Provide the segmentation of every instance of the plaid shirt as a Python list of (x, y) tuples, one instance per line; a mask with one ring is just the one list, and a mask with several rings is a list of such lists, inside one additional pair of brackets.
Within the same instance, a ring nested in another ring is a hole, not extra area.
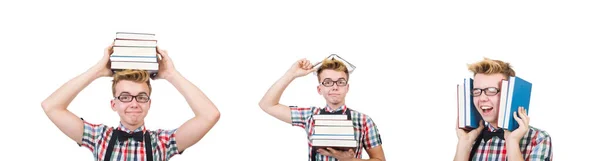
[[(521, 152), (525, 161), (552, 161), (552, 155), (551, 140), (550, 135), (546, 132), (542, 130), (530, 126), (530, 128), (521, 140), (520, 145)], [(505, 161), (508, 159), (506, 146), (505, 145), (505, 140), (497, 137), (493, 137), (486, 142), (482, 138), (482, 140), (475, 153), (473, 157), (473, 161)], [(502, 129), (498, 128), (498, 129), (493, 128), (492, 126), (488, 124), (485, 130), (489, 130), (491, 132), (495, 132)]]
[[(178, 153), (175, 137), (175, 133), (177, 129), (171, 130), (164, 130), (160, 129), (155, 131), (146, 130), (144, 125), (133, 131), (131, 131), (124, 127), (121, 123), (117, 129), (130, 133), (141, 131), (143, 131), (150, 134), (153, 159), (156, 161), (166, 161)], [(84, 131), (81, 144), (78, 146), (83, 146), (91, 150), (96, 161), (103, 161), (104, 159), (109, 141), (113, 133), (114, 128), (101, 124), (93, 124), (89, 123), (84, 120)], [(112, 161), (123, 161), (146, 160), (146, 153), (145, 146), (143, 141), (137, 141), (132, 138), (130, 138), (123, 142), (116, 141), (111, 158)]]
[[(357, 149), (355, 149), (355, 158), (361, 158), (362, 153), (362, 149), (369, 149), (381, 145), (382, 143), (378, 130), (375, 124), (371, 118), (366, 115), (353, 110), (349, 109), (351, 113), (352, 121), (354, 125), (354, 129), (355, 137), (359, 144)], [(310, 107), (306, 108), (304, 107), (290, 106), (291, 112), (292, 125), (304, 128), (307, 133), (308, 142), (309, 148), (309, 161), (311, 157), (312, 146), (310, 140), (311, 137), (314, 132), (314, 121), (312, 118), (313, 115), (318, 114), (321, 109), (316, 107)], [(321, 161), (337, 161), (337, 159), (333, 157), (328, 157), (316, 152), (316, 160)], [(333, 112), (343, 110), (343, 112), (347, 112), (348, 109), (345, 105), (333, 111), (330, 107), (326, 106), (325, 110), (329, 112)]]

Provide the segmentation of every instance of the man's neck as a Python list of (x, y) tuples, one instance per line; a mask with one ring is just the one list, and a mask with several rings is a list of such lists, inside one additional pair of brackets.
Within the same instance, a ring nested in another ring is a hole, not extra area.
[(122, 123), (124, 127), (128, 130), (132, 132), (134, 131), (143, 125), (144, 124), (143, 122), (138, 125), (134, 125), (123, 123)]
[(498, 121), (497, 120), (493, 122), (489, 122), (490, 125), (495, 129), (499, 128), (498, 127)]
[(332, 110), (336, 110), (340, 108), (344, 105), (346, 104), (343, 102), (341, 102), (337, 104), (327, 103), (327, 104)]

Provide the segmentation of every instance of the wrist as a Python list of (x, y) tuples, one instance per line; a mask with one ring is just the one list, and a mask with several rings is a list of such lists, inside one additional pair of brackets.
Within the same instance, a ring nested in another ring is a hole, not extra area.
[(94, 79), (95, 79), (99, 78), (103, 76), (102, 73), (103, 67), (96, 65), (92, 67), (87, 70), (86, 73), (92, 75)]
[(171, 82), (178, 77), (182, 76), (181, 75), (178, 71), (172, 71), (174, 72), (170, 72), (170, 73), (165, 75), (164, 78), (165, 79), (170, 82)]

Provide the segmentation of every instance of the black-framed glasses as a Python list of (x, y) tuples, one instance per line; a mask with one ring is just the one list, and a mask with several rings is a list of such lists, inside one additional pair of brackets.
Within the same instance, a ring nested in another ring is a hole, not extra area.
[(497, 95), (500, 91), (501, 90), (495, 87), (488, 87), (486, 88), (482, 88), (484, 89), (478, 88), (473, 88), (471, 94), (473, 95), (471, 96), (477, 97), (481, 95), (483, 93), (488, 96), (492, 96)]
[(321, 84), (326, 87), (330, 87), (334, 85), (335, 83), (338, 86), (346, 86), (347, 84), (347, 80), (343, 79), (339, 79), (336, 81), (334, 81), (329, 78), (325, 79), (322, 83), (321, 81)]
[(131, 95), (122, 95), (115, 97), (115, 98), (122, 102), (130, 102), (135, 98), (137, 102), (141, 103), (145, 103), (149, 101), (150, 100), (149, 96), (145, 95), (139, 95), (135, 96)]

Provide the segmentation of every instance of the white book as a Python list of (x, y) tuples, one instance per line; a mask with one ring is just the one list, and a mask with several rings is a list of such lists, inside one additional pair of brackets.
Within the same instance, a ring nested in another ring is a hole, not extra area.
[(353, 136), (354, 132), (354, 128), (353, 127), (335, 126), (315, 126), (314, 129), (314, 134), (352, 134)]
[(328, 114), (326, 115), (320, 114), (316, 115), (313, 115), (313, 119), (316, 120), (348, 120), (347, 115), (341, 114)]
[[(499, 111), (499, 115), (501, 116), (506, 112), (507, 112), (511, 111), (506, 109), (508, 93), (509, 82), (505, 80), (502, 80), (501, 88), (500, 91), (499, 96), (500, 94), (500, 105), (497, 107)], [(500, 127), (508, 123), (509, 120), (504, 117), (498, 117), (498, 123)]]
[(148, 33), (142, 33), (124, 32), (117, 32), (116, 35), (116, 39), (127, 39), (144, 40), (156, 40), (155, 35), (156, 34)]
[(157, 41), (151, 40), (128, 40), (118, 39), (114, 41), (114, 46), (135, 46), (152, 47), (156, 47), (157, 45)]
[(314, 147), (357, 147), (357, 141), (355, 140), (311, 140), (313, 148)]
[(349, 126), (353, 127), (353, 122), (350, 120), (315, 120), (315, 125), (320, 126)]
[(136, 62), (111, 62), (111, 69), (131, 69), (150, 70), (158, 70), (159, 66), (159, 64), (157, 63)]
[(354, 140), (355, 138), (356, 137), (352, 134), (343, 134), (338, 135), (324, 134), (313, 134), (310, 139), (319, 139), (323, 140), (324, 139), (341, 140)]
[(157, 55), (156, 48), (154, 47), (130, 47), (118, 46), (114, 46), (112, 55), (127, 56), (155, 56)]
[(157, 56), (125, 56), (115, 55), (111, 55), (110, 58), (110, 60), (114, 62), (114, 61), (127, 62), (145, 62), (154, 63), (158, 62)]

